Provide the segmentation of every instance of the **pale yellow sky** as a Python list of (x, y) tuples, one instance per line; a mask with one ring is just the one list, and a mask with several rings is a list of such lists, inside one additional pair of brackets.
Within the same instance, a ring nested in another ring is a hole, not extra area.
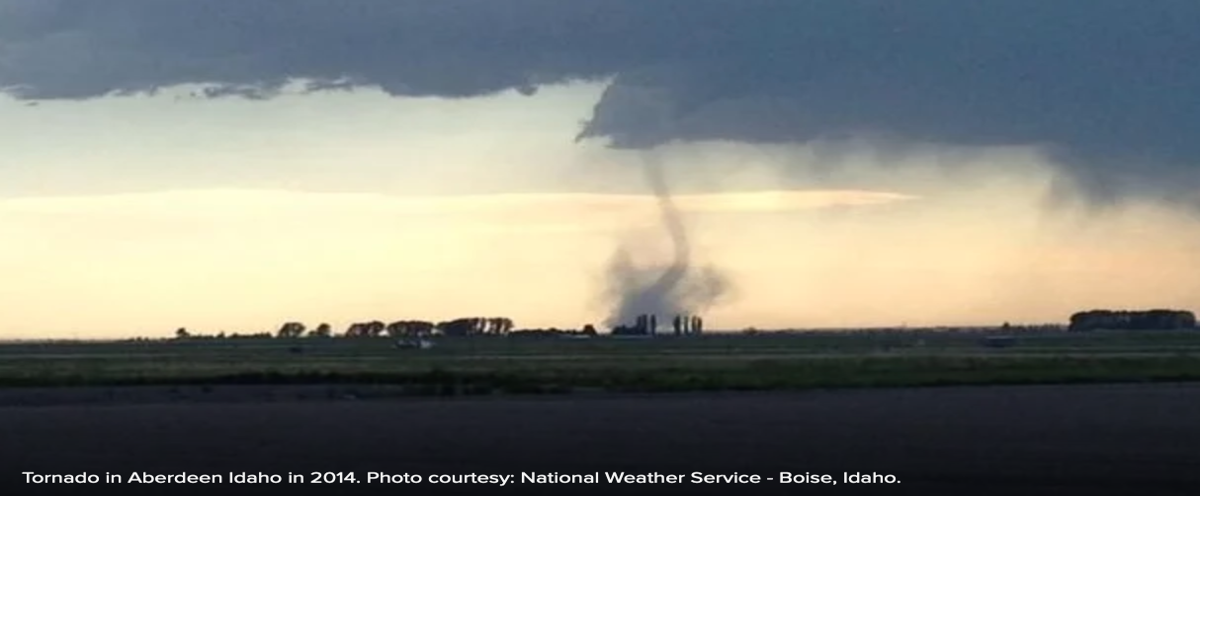
[[(391, 99), (371, 92), (290, 97), (265, 102), (176, 100), (173, 95), (26, 106), (0, 100), (0, 269), (0, 338), (160, 336), (184, 326), (196, 332), (272, 330), (285, 319), (342, 326), (354, 320), (504, 315), (525, 326), (576, 327), (608, 316), (602, 296), (606, 263), (622, 240), (656, 263), (670, 252), (635, 153), (571, 141), (601, 87), (578, 84), (525, 98), (514, 94), (457, 102)], [(1098, 307), (1199, 309), (1199, 235), (1196, 216), (1143, 202), (1104, 211), (1048, 209), (1049, 169), (1028, 149), (997, 149), (948, 161), (928, 149), (893, 164), (859, 154), (823, 173), (810, 146), (759, 147), (707, 143), (663, 148), (668, 174), (693, 238), (693, 261), (721, 269), (734, 283), (734, 294), (704, 313), (709, 328), (975, 324), (1063, 321), (1076, 310)]]

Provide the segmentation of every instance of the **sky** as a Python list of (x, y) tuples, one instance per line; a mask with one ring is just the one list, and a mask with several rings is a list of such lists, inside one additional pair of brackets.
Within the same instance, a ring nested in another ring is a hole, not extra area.
[(704, 315), (707, 329), (1061, 323), (1074, 311), (1095, 308), (1199, 308), (1198, 3), (1190, 0), (862, 0), (816, 3), (787, 0), (299, 0), (0, 0), (0, 269), (0, 338), (168, 336), (181, 326), (197, 333), (271, 331), (287, 320), (343, 326), (353, 321), (508, 316), (524, 327), (602, 325), (621, 307), (618, 262), (624, 254), (636, 275), (658, 277), (678, 254), (646, 164), (656, 161), (687, 242), (687, 285), (708, 271), (722, 284), (713, 295), (682, 295), (678, 307)]

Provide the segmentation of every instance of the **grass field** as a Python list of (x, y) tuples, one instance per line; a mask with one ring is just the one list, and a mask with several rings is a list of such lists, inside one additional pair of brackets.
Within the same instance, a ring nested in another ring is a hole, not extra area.
[(11, 343), (0, 345), (0, 388), (77, 385), (374, 383), (399, 386), (403, 393), (437, 394), (543, 393), (588, 390), (649, 391), (779, 389), (848, 387), (1198, 380), (1199, 376), (1199, 335), (1195, 332), (1113, 332), (1074, 334), (1063, 332), (1018, 333), (1012, 346), (997, 349), (983, 343), (986, 333), (973, 331), (869, 330), (850, 332), (812, 332), (641, 339), (595, 338), (588, 339), (485, 337), (438, 339), (431, 350), (399, 350), (390, 339), (215, 339), (114, 342)]

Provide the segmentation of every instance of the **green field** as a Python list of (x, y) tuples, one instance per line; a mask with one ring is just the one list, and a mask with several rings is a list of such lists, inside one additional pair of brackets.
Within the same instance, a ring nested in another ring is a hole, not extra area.
[(533, 393), (590, 390), (651, 391), (1029, 383), (1172, 381), (1199, 379), (1199, 336), (1197, 332), (1018, 333), (1009, 347), (992, 347), (983, 340), (995, 332), (904, 330), (869, 330), (849, 332), (815, 332), (638, 339), (600, 337), (588, 339), (504, 337), (436, 338), (433, 350), (398, 350), (391, 339), (198, 339), (155, 341), (22, 343), (0, 344), (0, 387), (157, 384), (368, 383), (399, 385), (405, 393), (438, 394)]

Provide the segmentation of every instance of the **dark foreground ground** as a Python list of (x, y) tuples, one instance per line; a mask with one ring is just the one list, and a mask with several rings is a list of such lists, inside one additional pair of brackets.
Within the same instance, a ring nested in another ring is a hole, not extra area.
[[(339, 389), (319, 395), (292, 394), (290, 388), (230, 388), (226, 394), (188, 399), (181, 389), (139, 388), (118, 396), (99, 389), (13, 390), (0, 393), (0, 493), (9, 494), (714, 494), (1199, 494), (1199, 384), (1188, 383), (827, 390), (781, 393), (475, 398), (358, 399)], [(223, 484), (129, 484), (131, 473), (220, 475)], [(682, 484), (608, 484), (607, 472), (682, 474)], [(599, 484), (522, 484), (523, 473), (598, 474)], [(96, 485), (31, 484), (22, 472), (100, 476)], [(509, 476), (508, 486), (429, 484), (443, 476), (460, 478), (469, 474)], [(695, 484), (696, 473), (759, 475), (758, 484)], [(421, 484), (370, 484), (367, 472), (420, 475)], [(781, 484), (780, 473), (831, 475), (836, 484)], [(279, 484), (231, 484), (231, 472), (280, 476)], [(889, 475), (894, 484), (842, 484), (845, 474)], [(121, 475), (124, 484), (105, 484), (106, 473)], [(290, 473), (302, 475), (303, 483), (289, 484)]]

